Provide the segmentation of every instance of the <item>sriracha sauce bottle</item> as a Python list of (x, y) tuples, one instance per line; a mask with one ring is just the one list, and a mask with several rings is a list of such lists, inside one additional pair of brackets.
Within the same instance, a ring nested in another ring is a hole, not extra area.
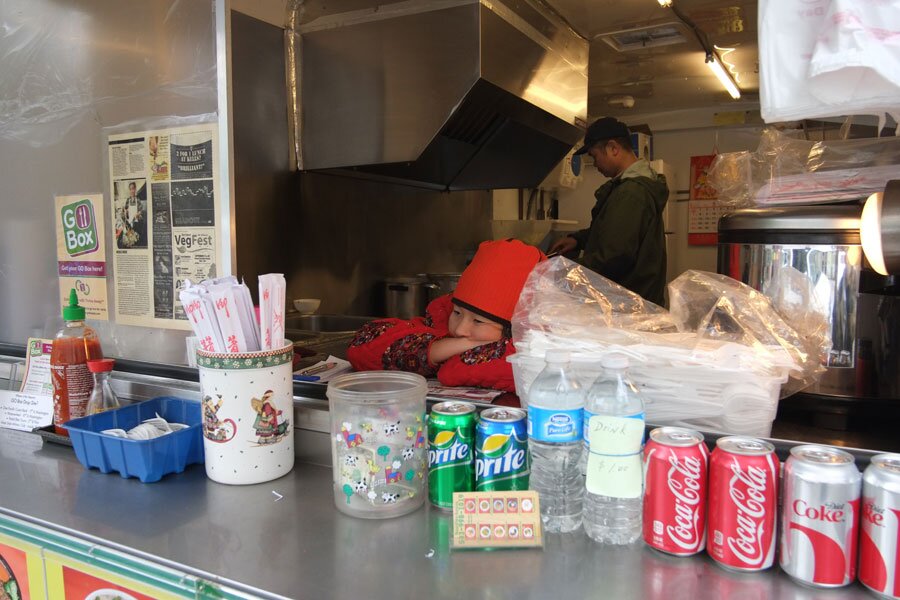
[(85, 416), (87, 404), (93, 390), (93, 378), (86, 361), (103, 358), (100, 342), (95, 331), (84, 323), (85, 315), (85, 307), (79, 306), (76, 291), (72, 288), (69, 299), (69, 305), (62, 309), (62, 315), (65, 322), (64, 328), (58, 332), (53, 342), (50, 359), (54, 407), (53, 423), (55, 432), (61, 435), (69, 435), (62, 424), (72, 419)]

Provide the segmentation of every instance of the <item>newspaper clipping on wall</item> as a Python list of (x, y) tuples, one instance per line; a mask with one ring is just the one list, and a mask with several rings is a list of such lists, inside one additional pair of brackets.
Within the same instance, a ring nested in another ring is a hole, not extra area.
[(190, 328), (176, 293), (184, 280), (199, 281), (217, 276), (220, 252), (217, 228), (221, 217), (215, 206), (218, 176), (215, 154), (217, 146), (217, 129), (214, 123), (160, 130), (111, 135), (108, 140), (115, 287), (115, 319), (120, 324), (186, 329)]

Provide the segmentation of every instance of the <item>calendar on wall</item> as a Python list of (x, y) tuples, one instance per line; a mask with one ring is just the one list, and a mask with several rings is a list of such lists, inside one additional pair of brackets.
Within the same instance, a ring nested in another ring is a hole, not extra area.
[(717, 226), (719, 218), (726, 210), (717, 200), (717, 191), (708, 183), (708, 171), (717, 155), (691, 156), (690, 171), (690, 188), (688, 234), (688, 245), (717, 245)]

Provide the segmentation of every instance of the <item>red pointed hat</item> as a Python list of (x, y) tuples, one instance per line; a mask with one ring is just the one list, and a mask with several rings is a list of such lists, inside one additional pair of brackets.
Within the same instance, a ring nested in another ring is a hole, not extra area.
[(518, 299), (527, 278), (536, 264), (547, 258), (538, 248), (514, 239), (482, 242), (469, 266), (463, 272), (453, 293), (453, 303), (498, 322), (508, 327)]

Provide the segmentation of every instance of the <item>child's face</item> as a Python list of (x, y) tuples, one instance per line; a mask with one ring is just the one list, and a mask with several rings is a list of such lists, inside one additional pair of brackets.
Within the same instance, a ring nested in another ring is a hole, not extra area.
[(466, 309), (455, 305), (449, 318), (448, 327), (450, 334), (455, 337), (462, 337), (486, 343), (497, 341), (502, 338), (502, 325)]

